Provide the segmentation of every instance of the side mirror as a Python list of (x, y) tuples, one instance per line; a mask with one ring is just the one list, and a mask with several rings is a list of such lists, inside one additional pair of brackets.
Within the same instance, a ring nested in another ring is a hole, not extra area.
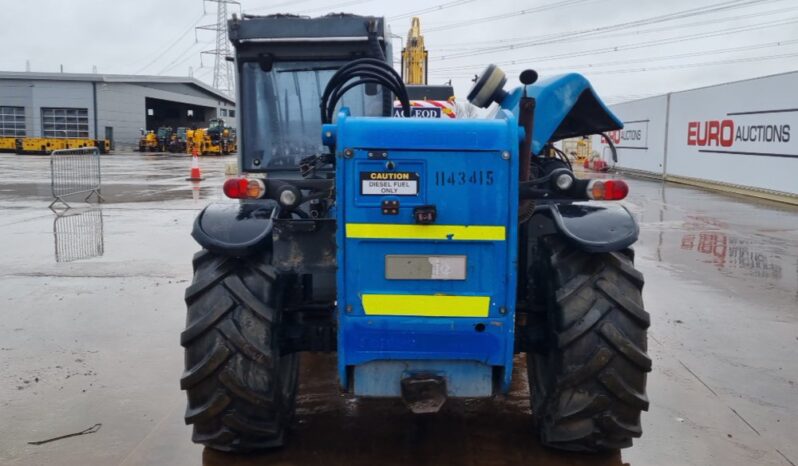
[(520, 73), (519, 79), (522, 84), (526, 85), (530, 85), (536, 82), (538, 78), (538, 73), (534, 70), (530, 69), (526, 69)]

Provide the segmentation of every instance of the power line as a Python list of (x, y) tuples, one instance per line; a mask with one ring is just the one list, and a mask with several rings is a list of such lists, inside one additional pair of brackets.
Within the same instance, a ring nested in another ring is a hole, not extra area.
[[(702, 56), (757, 50), (765, 48), (776, 48), (798, 44), (798, 39), (793, 40), (779, 41), (743, 46), (710, 50), (677, 54), (667, 56), (647, 57), (636, 59), (618, 60), (614, 61), (594, 63), (561, 65), (548, 67), (542, 67), (539, 71), (559, 70), (563, 69), (578, 70), (591, 70), (595, 68), (642, 63), (647, 63)], [(510, 74), (522, 71), (520, 70), (505, 70), (505, 72)], [(462, 76), (471, 76), (470, 72)]]
[[(681, 35), (673, 37), (658, 39), (626, 45), (612, 46), (545, 56), (499, 61), (494, 61), (495, 65), (513, 65), (554, 60), (599, 54), (640, 49), (655, 46), (684, 42), (692, 40), (716, 37), (742, 32), (746, 32), (798, 23), (798, 17), (786, 19), (772, 21), (746, 26), (740, 26), (712, 31), (698, 33), (690, 35)], [(470, 69), (474, 66), (464, 65), (456, 66), (439, 68), (435, 70), (435, 74), (443, 72)]]
[(390, 21), (394, 21), (424, 14), (429, 13), (436, 12), (445, 9), (458, 6), (476, 1), (477, 0), (456, 0), (430, 7), (416, 10), (388, 17), (387, 20)]
[[(445, 3), (412, 11), (411, 11), (388, 17), (385, 19), (392, 21), (406, 18), (422, 14), (429, 13), (476, 1), (477, 0), (456, 0)], [(309, 8), (294, 13), (298, 14), (356, 5), (375, 0), (351, 0), (346, 2), (333, 3), (325, 6)], [(248, 9), (245, 11), (248, 13), (267, 10), (273, 10), (287, 6), (295, 6), (301, 3), (306, 3), (314, 0), (294, 0), (283, 2), (268, 6)]]
[(642, 63), (655, 62), (702, 56), (757, 50), (765, 48), (775, 48), (798, 44), (798, 39), (794, 40), (779, 41), (753, 45), (718, 49), (696, 52), (691, 52), (666, 56), (648, 57), (636, 59), (619, 60), (607, 62), (592, 63), (577, 65), (562, 65), (549, 67), (545, 67), (546, 70), (565, 69), (589, 69), (601, 67)]
[(246, 10), (247, 13), (256, 11), (271, 10), (285, 6), (294, 5), (301, 3), (306, 3), (313, 0), (290, 0), (292, 1), (287, 1), (268, 6), (260, 7)]
[(734, 59), (730, 59), (715, 61), (705, 61), (683, 64), (666, 65), (655, 67), (647, 67), (609, 70), (585, 73), (591, 75), (618, 74), (623, 74), (643, 72), (658, 71), (674, 69), (683, 69), (710, 66), (715, 66), (732, 64), (747, 63), (772, 60), (798, 57), (798, 52), (792, 53)]
[[(646, 34), (658, 32), (709, 25), (707, 24), (717, 25), (721, 23), (743, 19), (748, 20), (758, 17), (781, 14), (798, 10), (798, 7), (789, 7), (780, 9), (748, 13), (742, 15), (730, 16), (719, 18), (708, 19), (695, 22), (629, 31), (620, 32), (613, 34), (601, 34), (602, 39), (617, 37), (623, 37)], [(558, 36), (574, 34), (582, 32), (584, 30), (579, 30), (519, 38), (499, 39), (488, 41), (464, 42), (436, 44), (435, 51), (447, 50), (452, 51), (471, 50), (475, 46), (483, 46), (491, 44), (502, 45), (521, 41), (540, 40)], [(596, 38), (595, 36), (589, 37), (583, 37), (575, 37), (568, 41), (577, 41)]]
[(143, 71), (148, 68), (156, 62), (165, 55), (197, 25), (206, 15), (206, 13), (203, 13), (175, 40), (167, 46), (162, 48), (164, 50), (149, 62), (133, 74), (139, 74)]
[(609, 70), (591, 71), (586, 71), (582, 74), (589, 77), (600, 75), (623, 74), (680, 69), (699, 68), (703, 67), (756, 62), (780, 59), (798, 57), (798, 52), (789, 53), (773, 55), (711, 61), (704, 61), (682, 64), (665, 65), (649, 67), (627, 68), (622, 68)]
[(462, 58), (508, 50), (513, 50), (540, 45), (545, 45), (570, 40), (574, 37), (582, 37), (593, 36), (610, 31), (616, 31), (622, 29), (660, 23), (693, 16), (703, 15), (720, 11), (750, 6), (767, 1), (779, 2), (785, 0), (733, 0), (712, 5), (680, 11), (668, 14), (655, 16), (581, 31), (564, 34), (547, 39), (530, 41), (523, 41), (506, 45), (475, 49), (465, 52), (437, 57), (436, 60), (442, 60)]
[(297, 14), (309, 13), (319, 11), (330, 10), (330, 11), (334, 8), (338, 8), (356, 5), (359, 4), (371, 2), (376, 0), (349, 0), (351, 1), (336, 3), (335, 5), (331, 5), (320, 7), (316, 7), (304, 10), (298, 11)]
[(680, 19), (694, 15), (701, 15), (726, 9), (743, 7), (762, 2), (767, 0), (750, 0), (741, 4), (742, 0), (734, 0), (712, 5), (652, 17), (596, 28), (542, 36), (536, 40), (516, 42), (506, 45), (482, 48), (461, 53), (438, 57), (440, 60), (451, 59), (505, 50), (512, 50), (539, 45), (544, 45), (589, 37), (630, 27), (638, 27), (643, 25), (654, 24)]
[(432, 32), (441, 31), (464, 27), (477, 24), (505, 19), (548, 10), (563, 7), (572, 6), (581, 3), (589, 2), (594, 0), (563, 0), (561, 1), (532, 8), (492, 16), (463, 21), (459, 21), (453, 24), (434, 27), (426, 28), (426, 32)]
[(190, 46), (179, 53), (175, 59), (168, 64), (159, 72), (156, 74), (161, 75), (177, 66), (181, 65), (190, 59), (195, 57), (193, 55), (189, 55), (188, 52), (198, 46), (203, 45), (207, 45), (212, 42), (193, 42)]

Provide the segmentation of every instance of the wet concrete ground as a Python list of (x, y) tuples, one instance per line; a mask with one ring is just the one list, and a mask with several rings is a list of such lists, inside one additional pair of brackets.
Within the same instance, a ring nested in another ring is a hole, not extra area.
[[(190, 258), (197, 247), (189, 235), (194, 216), (208, 201), (220, 199), (224, 167), (232, 158), (202, 158), (206, 180), (197, 185), (186, 181), (190, 159), (180, 156), (109, 155), (103, 157), (103, 196), (108, 200), (99, 209), (82, 204), (60, 216), (49, 211), (49, 167), (47, 157), (0, 155), (0, 464), (19, 465), (312, 465), (486, 464), (507, 465), (794, 465), (798, 462), (798, 361), (798, 208), (634, 178), (626, 205), (640, 218), (642, 233), (637, 247), (637, 264), (647, 277), (644, 298), (653, 318), (649, 350), (656, 366), (649, 377), (650, 411), (643, 416), (644, 436), (630, 449), (603, 457), (568, 454), (541, 448), (533, 434), (522, 357), (516, 365), (518, 377), (510, 396), (492, 400), (450, 401), (438, 416), (414, 417), (395, 401), (353, 400), (338, 393), (334, 379), (334, 358), (321, 355), (304, 356), (297, 417), (288, 448), (260, 455), (238, 456), (208, 451), (190, 442), (190, 429), (183, 424), (184, 398), (177, 385), (183, 364), (179, 338), (184, 322), (183, 291), (191, 277)], [(98, 432), (35, 446), (26, 443), (80, 431), (98, 423), (102, 425)]]

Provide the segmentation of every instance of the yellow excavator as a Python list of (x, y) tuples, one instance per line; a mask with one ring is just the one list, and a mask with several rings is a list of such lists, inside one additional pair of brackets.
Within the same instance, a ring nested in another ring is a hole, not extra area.
[(411, 26), (408, 32), (406, 45), (401, 54), (402, 66), (402, 77), (406, 84), (413, 85), (426, 85), (428, 76), (428, 52), (425, 47), (424, 38), (421, 32), (420, 19), (414, 16), (411, 21)]
[[(425, 46), (424, 37), (421, 33), (420, 19), (414, 16), (411, 21), (411, 26), (408, 32), (406, 44), (402, 51), (401, 58), (402, 77), (406, 85), (411, 106), (411, 117), (430, 118), (456, 118), (454, 92), (452, 85), (428, 85), (428, 52)], [(395, 103), (394, 116), (401, 116), (402, 112), (399, 105)]]

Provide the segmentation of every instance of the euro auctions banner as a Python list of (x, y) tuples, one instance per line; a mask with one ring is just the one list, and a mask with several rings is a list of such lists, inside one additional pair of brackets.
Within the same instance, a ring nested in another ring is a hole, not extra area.
[[(637, 120), (635, 121), (623, 121), (624, 127), (622, 130), (611, 131), (606, 133), (617, 148), (647, 149), (648, 131), (648, 126), (649, 120)], [(603, 139), (601, 143), (606, 143)]]
[[(667, 109), (667, 96), (658, 96), (622, 103), (611, 106), (611, 110), (623, 123), (623, 129), (606, 133), (617, 149), (618, 160), (616, 166), (623, 169), (629, 169), (659, 175), (663, 174), (664, 161), (666, 117)], [(593, 139), (593, 147), (605, 161), (612, 165), (611, 151), (605, 139), (596, 135)]]
[(771, 157), (798, 157), (798, 139), (792, 137), (792, 128), (798, 128), (798, 109), (789, 109), (778, 108), (752, 111), (729, 112), (720, 119), (687, 121), (687, 146), (696, 146), (701, 153), (734, 154)]
[(680, 92), (672, 93), (669, 108), (666, 171), (667, 175), (686, 177), (782, 192), (798, 195), (798, 90), (798, 72), (794, 72)]

